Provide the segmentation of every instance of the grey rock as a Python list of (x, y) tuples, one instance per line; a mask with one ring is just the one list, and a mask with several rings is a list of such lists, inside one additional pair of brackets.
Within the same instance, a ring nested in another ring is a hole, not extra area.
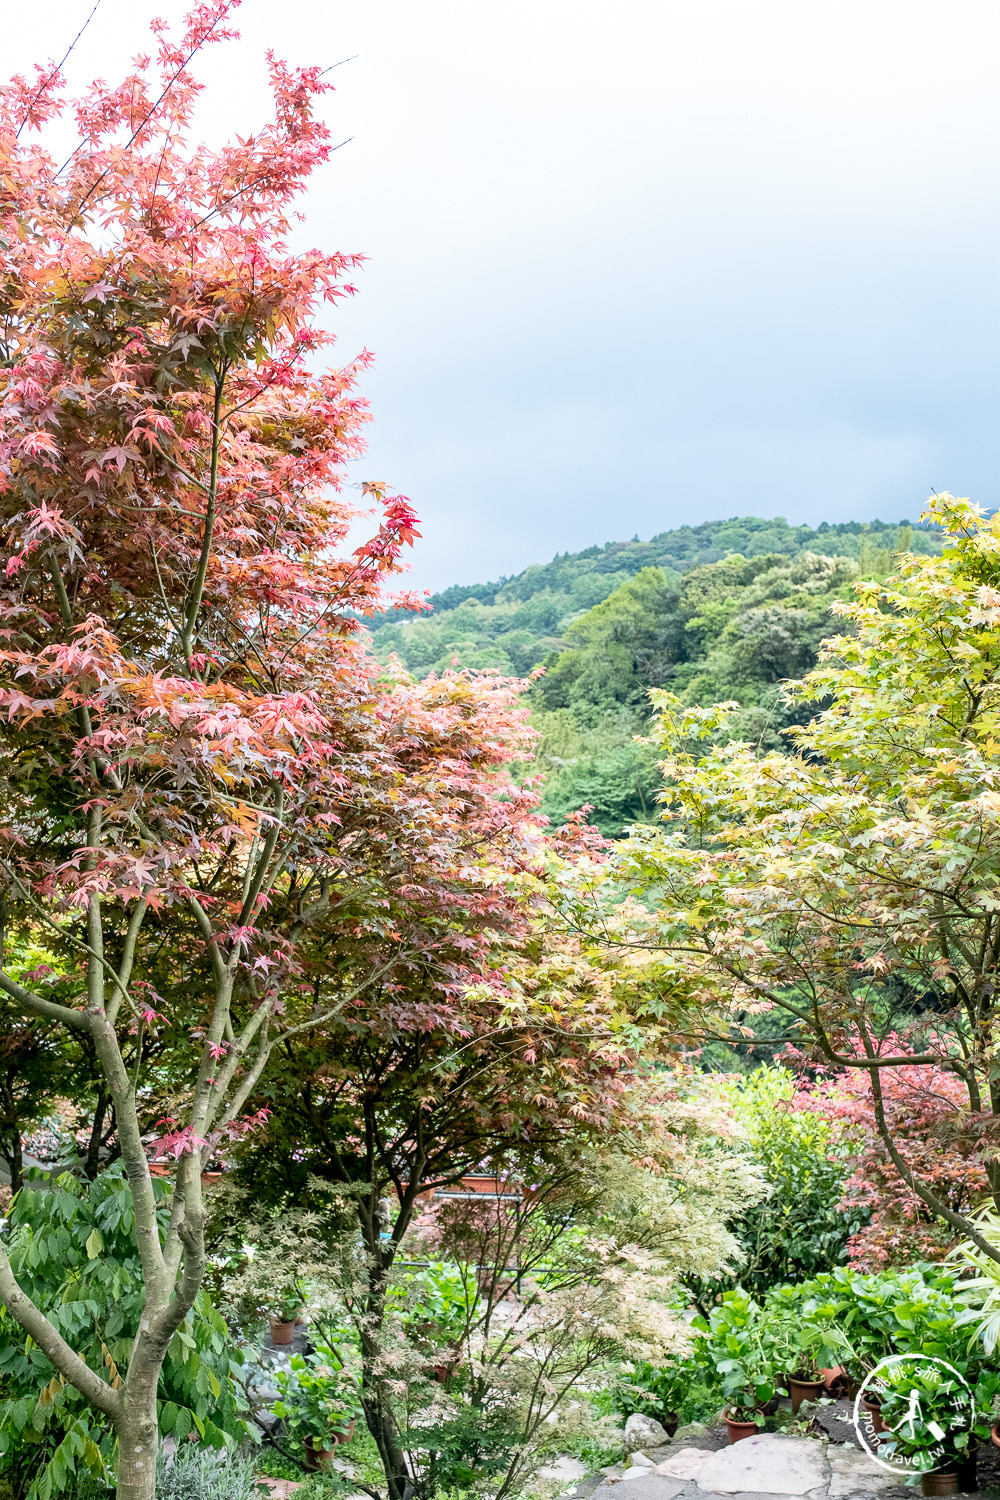
[(580, 1481), (572, 1492), (570, 1500), (587, 1500), (603, 1483), (601, 1475), (592, 1475)]
[(587, 1466), (578, 1460), (567, 1454), (557, 1456), (551, 1463), (540, 1468), (538, 1472), (542, 1478), (560, 1480), (564, 1482), (569, 1482), (579, 1480), (585, 1477), (589, 1472)]
[(704, 1436), (709, 1432), (709, 1428), (704, 1424), (696, 1422), (691, 1422), (678, 1427), (674, 1435), (674, 1442), (685, 1439)]
[[(779, 1500), (778, 1493), (772, 1490), (764, 1491), (756, 1490), (752, 1491), (741, 1491), (726, 1495), (726, 1500)], [(825, 1500), (826, 1490), (825, 1488), (804, 1493), (802, 1496), (786, 1497), (786, 1500)], [(690, 1490), (686, 1489), (680, 1500), (704, 1500), (703, 1493), (693, 1486)], [(905, 1499), (910, 1500), (910, 1496)]]
[(771, 1495), (801, 1496), (826, 1484), (826, 1470), (822, 1445), (817, 1440), (764, 1433), (750, 1437), (709, 1455), (697, 1478), (699, 1490), (730, 1495), (753, 1492)]
[(687, 1447), (678, 1450), (658, 1465), (655, 1472), (660, 1475), (688, 1480), (697, 1478), (709, 1456), (705, 1449)]
[(667, 1432), (656, 1419), (639, 1413), (633, 1413), (627, 1419), (624, 1431), (624, 1444), (626, 1451), (631, 1452), (661, 1445), (669, 1441)]
[(901, 1477), (893, 1475), (880, 1467), (867, 1454), (856, 1449), (852, 1451), (831, 1448), (828, 1453), (831, 1475), (829, 1490), (830, 1500), (846, 1500), (850, 1496), (875, 1494), (898, 1485)]
[(612, 1486), (603, 1485), (591, 1492), (590, 1500), (627, 1500), (659, 1500), (674, 1500), (686, 1487), (683, 1481), (647, 1473), (630, 1480), (626, 1479)]

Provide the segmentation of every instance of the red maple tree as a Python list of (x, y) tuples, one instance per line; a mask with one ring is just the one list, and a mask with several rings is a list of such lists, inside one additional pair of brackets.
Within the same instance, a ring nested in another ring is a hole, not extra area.
[[(955, 1242), (955, 1232), (930, 1210), (895, 1169), (878, 1128), (870, 1072), (839, 1070), (806, 1086), (795, 1098), (794, 1107), (814, 1109), (831, 1118), (855, 1145), (841, 1206), (868, 1210), (869, 1222), (848, 1240), (848, 1258), (858, 1269), (866, 1271), (942, 1258)], [(916, 1180), (930, 1184), (935, 1194), (955, 1213), (968, 1214), (983, 1198), (984, 1178), (995, 1153), (989, 1142), (995, 1135), (993, 1116), (970, 1111), (967, 1085), (955, 1073), (935, 1064), (915, 1064), (907, 1067), (887, 1068), (881, 1074), (882, 1105), (886, 1122), (907, 1170)], [(907, 1038), (893, 1032), (881, 1039), (881, 1050), (887, 1055), (915, 1055)], [(926, 1049), (944, 1049), (942, 1039), (930, 1034)], [(848, 1041), (845, 1049), (863, 1057), (861, 1043)], [(801, 1061), (801, 1055), (789, 1048), (793, 1061)]]
[[(216, 150), (185, 144), (199, 87), (188, 68), (202, 46), (230, 38), (231, 0), (195, 5), (176, 39), (158, 22), (155, 48), (114, 88), (99, 82), (71, 101), (54, 67), (0, 89), (0, 313), (0, 549), (2, 638), (0, 867), (7, 933), (26, 932), (61, 956), (57, 982), (29, 981), (7, 954), (0, 986), (16, 1007), (84, 1035), (97, 1058), (133, 1200), (147, 1299), (123, 1381), (114, 1386), (83, 1362), (60, 1332), (58, 1312), (33, 1306), (0, 1250), (0, 1298), (57, 1369), (111, 1420), (119, 1439), (118, 1495), (150, 1499), (155, 1487), (157, 1381), (165, 1350), (200, 1287), (205, 1261), (201, 1163), (224, 1136), (244, 1129), (243, 1111), (283, 1025), (283, 990), (295, 978), (298, 948), (325, 912), (351, 860), (336, 846), (341, 806), (384, 775), (380, 690), (357, 629), (416, 529), (410, 505), (375, 484), (364, 488), (383, 516), (375, 537), (351, 554), (343, 546), (354, 510), (341, 493), (344, 464), (360, 453), (365, 409), (353, 388), (358, 366), (314, 372), (331, 340), (315, 319), (347, 291), (353, 256), (291, 252), (287, 243), (292, 200), (332, 147), (314, 101), (326, 87), (317, 68), (291, 69), (269, 58), (274, 119), (256, 134)], [(142, 1112), (144, 1037), (167, 1024), (189, 1035), (191, 1066), (154, 1152), (176, 1161), (171, 1220), (163, 1244), (157, 1234)], [(169, 1016), (151, 978), (164, 949), (177, 956), (180, 1000)], [(34, 134), (65, 118), (76, 124), (80, 143), (61, 165)], [(414, 815), (402, 788), (400, 817)]]

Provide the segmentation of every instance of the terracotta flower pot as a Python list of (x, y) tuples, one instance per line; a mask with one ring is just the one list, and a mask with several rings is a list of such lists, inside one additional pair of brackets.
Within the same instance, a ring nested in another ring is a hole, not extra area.
[(996, 1424), (991, 1427), (990, 1438), (993, 1445), (1000, 1449), (1000, 1424)]
[(287, 1346), (292, 1344), (296, 1325), (294, 1320), (279, 1320), (271, 1318), (270, 1323), (270, 1333), (272, 1343), (277, 1346)]
[(956, 1470), (925, 1473), (921, 1476), (921, 1493), (925, 1496), (940, 1496), (958, 1494), (960, 1490), (959, 1474)]
[(881, 1415), (881, 1403), (876, 1400), (871, 1400), (866, 1396), (862, 1398), (864, 1408), (868, 1411), (872, 1418), (874, 1432), (879, 1433), (886, 1431)]
[(758, 1431), (758, 1426), (755, 1420), (748, 1422), (731, 1419), (727, 1414), (724, 1419), (729, 1435), (729, 1444), (732, 1445), (741, 1440), (755, 1435)]
[(805, 1380), (794, 1377), (790, 1377), (787, 1382), (793, 1413), (797, 1413), (804, 1400), (817, 1401), (824, 1391), (824, 1382), (820, 1380)]
[(352, 1419), (345, 1431), (329, 1433), (324, 1443), (311, 1437), (305, 1438), (305, 1465), (308, 1470), (315, 1472), (329, 1465), (335, 1455), (337, 1446), (350, 1441), (355, 1430), (355, 1419)]

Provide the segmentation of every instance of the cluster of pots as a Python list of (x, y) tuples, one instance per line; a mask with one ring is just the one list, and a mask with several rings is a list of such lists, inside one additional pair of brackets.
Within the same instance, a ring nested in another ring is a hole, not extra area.
[[(795, 1377), (786, 1377), (785, 1383), (791, 1400), (792, 1413), (797, 1413), (803, 1401), (816, 1401), (842, 1373), (838, 1366), (832, 1370), (826, 1370), (822, 1372), (825, 1378), (820, 1380), (811, 1380)], [(737, 1421), (725, 1415), (724, 1420), (728, 1430), (730, 1445), (744, 1438), (752, 1436), (759, 1431), (757, 1421)], [(777, 1408), (777, 1400), (762, 1409), (762, 1415), (771, 1415)]]
[[(306, 1470), (312, 1472), (317, 1472), (331, 1464), (338, 1446), (352, 1441), (357, 1420), (352, 1418), (345, 1430), (328, 1433), (326, 1445), (321, 1445), (308, 1435), (304, 1442)], [(293, 1342), (296, 1328), (302, 1325), (304, 1320), (301, 1314), (291, 1320), (270, 1318), (270, 1334), (272, 1344), (278, 1347), (289, 1347)]]
[[(837, 1382), (842, 1382), (845, 1394), (850, 1401), (856, 1399), (860, 1388), (841, 1367), (821, 1371), (825, 1379), (813, 1381), (788, 1377), (786, 1382), (793, 1413), (797, 1413), (803, 1401), (816, 1401)], [(925, 1496), (941, 1496), (974, 1492), (976, 1488), (976, 1459), (974, 1453), (957, 1470), (926, 1473), (921, 1476), (921, 1493)], [(756, 1421), (746, 1422), (733, 1420), (728, 1415), (724, 1418), (731, 1444), (756, 1434), (759, 1430)], [(876, 1434), (886, 1431), (881, 1414), (881, 1403), (866, 1396), (861, 1401), (872, 1419), (873, 1430)], [(994, 1446), (1000, 1449), (1000, 1423), (992, 1427), (990, 1437)], [(771, 1414), (768, 1408), (764, 1408), (763, 1415)]]

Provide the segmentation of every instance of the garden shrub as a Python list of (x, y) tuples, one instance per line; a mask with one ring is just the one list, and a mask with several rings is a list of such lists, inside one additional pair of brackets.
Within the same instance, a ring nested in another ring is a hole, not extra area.
[[(51, 1186), (26, 1187), (14, 1199), (6, 1232), (8, 1254), (21, 1286), (91, 1366), (116, 1384), (125, 1373), (144, 1298), (141, 1267), (135, 1242), (132, 1197), (120, 1166), (112, 1167), (93, 1183), (82, 1184), (66, 1173)], [(7, 1483), (15, 1500), (25, 1495), (39, 1500), (72, 1487), (85, 1473), (104, 1483), (114, 1470), (114, 1440), (108, 1421), (59, 1375), (45, 1355), (4, 1310), (0, 1309), (0, 1480)], [(243, 1417), (247, 1407), (237, 1382), (247, 1360), (203, 1291), (170, 1343), (160, 1383), (160, 1431), (180, 1441), (193, 1434), (213, 1448), (241, 1442), (249, 1432)], [(169, 1187), (153, 1178), (161, 1230), (169, 1210)]]
[(715, 1371), (702, 1360), (693, 1356), (684, 1356), (665, 1365), (642, 1361), (624, 1365), (615, 1385), (605, 1396), (601, 1404), (608, 1410), (618, 1412), (625, 1418), (636, 1412), (653, 1417), (669, 1428), (673, 1419), (680, 1425), (692, 1422), (711, 1422), (722, 1404), (722, 1389)]
[(156, 1492), (157, 1500), (258, 1500), (261, 1493), (256, 1478), (256, 1454), (250, 1449), (214, 1449), (201, 1443), (182, 1443), (171, 1455), (161, 1451), (158, 1458)]
[(770, 1286), (827, 1271), (846, 1260), (848, 1242), (867, 1219), (866, 1207), (845, 1211), (840, 1204), (851, 1159), (851, 1144), (838, 1125), (818, 1112), (793, 1109), (797, 1085), (792, 1073), (780, 1066), (764, 1065), (747, 1074), (713, 1081), (744, 1129), (770, 1189), (769, 1195), (744, 1213), (732, 1226), (746, 1260), (735, 1278), (756, 1296), (762, 1296)]
[[(847, 1259), (860, 1271), (910, 1265), (916, 1257), (929, 1261), (943, 1258), (955, 1244), (955, 1229), (934, 1214), (902, 1179), (887, 1154), (878, 1129), (870, 1076), (865, 1070), (846, 1068), (810, 1085), (798, 1098), (807, 1110), (822, 1116), (832, 1129), (851, 1132), (856, 1142), (855, 1156), (842, 1187), (839, 1209), (858, 1221), (851, 1233)], [(985, 1185), (982, 1163), (992, 1128), (992, 1117), (978, 1118), (970, 1111), (966, 1084), (954, 1072), (935, 1063), (883, 1069), (881, 1088), (884, 1115), (901, 1158), (916, 1180), (928, 1185), (952, 1212), (969, 1215), (982, 1197)], [(880, 1044), (896, 1056), (914, 1055), (914, 1040), (890, 1030)], [(950, 1039), (929, 1028), (919, 1038), (919, 1049), (948, 1053)], [(845, 1051), (863, 1055), (859, 1039), (854, 1035), (844, 1042)]]

